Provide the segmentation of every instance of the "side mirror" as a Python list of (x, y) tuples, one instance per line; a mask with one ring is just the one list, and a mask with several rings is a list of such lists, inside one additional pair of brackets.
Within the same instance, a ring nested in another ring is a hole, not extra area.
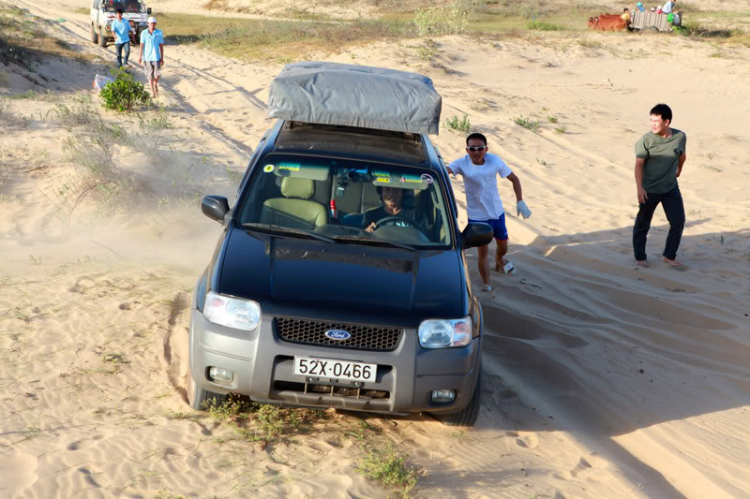
[(152, 10), (149, 6), (149, 8), (147, 8), (147, 15), (151, 15), (152, 14)]
[(493, 237), (493, 230), (490, 225), (483, 223), (470, 223), (462, 232), (463, 245), (464, 249), (486, 245), (492, 241)]
[(204, 197), (202, 201), (202, 206), (201, 206), (203, 214), (210, 218), (224, 224), (225, 216), (229, 210), (229, 207), (227, 198), (219, 196), (209, 196)]

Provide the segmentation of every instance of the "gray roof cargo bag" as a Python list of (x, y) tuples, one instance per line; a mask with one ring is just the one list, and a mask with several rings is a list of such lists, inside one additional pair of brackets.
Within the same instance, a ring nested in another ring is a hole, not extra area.
[(322, 62), (300, 62), (286, 65), (271, 84), (269, 100), (269, 117), (311, 123), (379, 129), (415, 133), (438, 134), (442, 100), (436, 91), (430, 78), (414, 73), (372, 67)]

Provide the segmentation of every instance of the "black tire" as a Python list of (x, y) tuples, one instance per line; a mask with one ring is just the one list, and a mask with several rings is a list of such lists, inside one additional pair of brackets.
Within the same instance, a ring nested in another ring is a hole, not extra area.
[(443, 415), (436, 415), (436, 418), (445, 425), (450, 426), (470, 427), (474, 425), (479, 415), (481, 406), (482, 390), (482, 380), (483, 376), (481, 362), (479, 368), (479, 372), (471, 401), (462, 411), (456, 413)]
[(100, 27), (99, 36), (99, 44), (102, 48), (106, 48), (107, 46), (107, 41), (106, 37), (104, 33), (104, 29)]
[(189, 405), (195, 410), (201, 411), (205, 411), (207, 408), (205, 403), (212, 399), (215, 406), (219, 406), (223, 404), (226, 399), (227, 395), (223, 394), (220, 394), (206, 390), (197, 386), (193, 378), (192, 370), (189, 369), (187, 378), (187, 396)]
[(98, 44), (99, 40), (99, 36), (95, 29), (93, 23), (91, 26), (91, 33), (90, 38), (91, 36), (91, 42), (95, 44)]

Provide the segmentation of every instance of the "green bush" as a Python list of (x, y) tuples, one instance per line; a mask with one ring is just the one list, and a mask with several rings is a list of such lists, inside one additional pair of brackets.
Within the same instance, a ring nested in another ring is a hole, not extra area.
[(116, 110), (120, 112), (131, 111), (136, 104), (148, 104), (150, 101), (150, 96), (142, 83), (136, 81), (132, 75), (121, 69), (111, 72), (116, 78), (114, 82), (110, 82), (101, 89), (100, 96), (104, 101), (104, 107), (108, 110)]
[(466, 115), (461, 119), (457, 118), (459, 117), (455, 115), (444, 122), (444, 126), (450, 129), (461, 132), (465, 133), (469, 133), (472, 127), (467, 115)]
[(517, 117), (513, 118), (514, 123), (527, 129), (535, 133), (539, 133), (541, 130), (540, 122), (536, 120), (533, 120), (529, 118), (525, 118), (522, 116)]
[(468, 22), (469, 13), (459, 2), (455, 1), (441, 7), (431, 7), (427, 9), (418, 9), (414, 15), (413, 22), (416, 28), (418, 36), (422, 37), (431, 35), (458, 34), (464, 31)]
[(560, 30), (561, 28), (554, 24), (543, 21), (533, 20), (526, 23), (526, 28), (529, 30), (552, 31)]
[(404, 455), (395, 450), (392, 443), (384, 447), (370, 450), (364, 458), (359, 461), (357, 470), (367, 477), (380, 482), (387, 486), (392, 486), (399, 489), (402, 498), (409, 498), (412, 490), (417, 485), (418, 479), (418, 470), (407, 465), (408, 455)]

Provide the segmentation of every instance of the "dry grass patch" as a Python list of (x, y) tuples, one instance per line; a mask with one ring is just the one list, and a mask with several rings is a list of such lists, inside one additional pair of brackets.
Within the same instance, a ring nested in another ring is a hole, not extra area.
[(353, 46), (376, 41), (393, 40), (414, 35), (409, 24), (379, 20), (363, 20), (322, 22), (261, 20), (189, 15), (163, 14), (160, 21), (167, 38), (180, 43), (192, 43), (224, 56), (247, 60), (279, 60), (286, 61), (299, 60), (314, 52), (339, 53)]
[(26, 12), (16, 7), (4, 7), (0, 3), (0, 63), (6, 65), (13, 63), (33, 73), (42, 60), (52, 57), (56, 57), (77, 60), (81, 62), (89, 62), (94, 60), (94, 56), (78, 52), (72, 49), (65, 41), (47, 35), (49, 29), (55, 23), (31, 16), (27, 16)]

